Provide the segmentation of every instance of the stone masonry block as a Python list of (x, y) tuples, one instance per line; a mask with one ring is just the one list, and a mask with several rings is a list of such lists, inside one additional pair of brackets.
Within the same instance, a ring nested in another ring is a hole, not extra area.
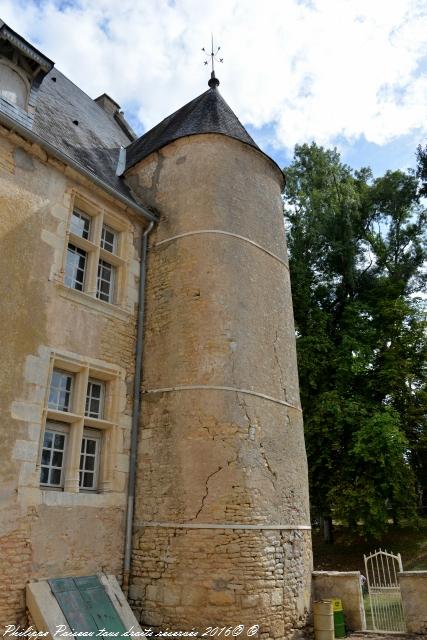
[(209, 593), (209, 602), (214, 605), (223, 606), (231, 605), (235, 603), (235, 596), (234, 592), (226, 591), (213, 591)]

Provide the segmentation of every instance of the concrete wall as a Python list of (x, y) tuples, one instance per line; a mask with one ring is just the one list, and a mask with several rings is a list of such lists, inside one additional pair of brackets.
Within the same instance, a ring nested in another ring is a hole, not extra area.
[(315, 571), (312, 575), (313, 577), (313, 600), (336, 598), (341, 599), (345, 616), (345, 621), (350, 630), (357, 631), (366, 629), (366, 625), (362, 593), (360, 585), (360, 572)]
[[(23, 622), (25, 611), (24, 587), (27, 579), (85, 574), (104, 570), (120, 576), (122, 568), (123, 535), (131, 417), (131, 398), (134, 357), (135, 309), (137, 294), (139, 223), (129, 212), (56, 161), (49, 159), (41, 149), (0, 128), (0, 321), (2, 336), (2, 366), (0, 372), (0, 424), (1, 438), (0, 471), (1, 500), (0, 507), (0, 625)], [(94, 494), (39, 489), (40, 470), (39, 463), (45, 417), (46, 395), (53, 353), (69, 356), (79, 363), (111, 367), (117, 375), (116, 395), (117, 417), (111, 442), (110, 477), (108, 490)], [(127, 259), (129, 274), (125, 296), (126, 304), (119, 310), (110, 309), (92, 297), (65, 288), (63, 284), (63, 264), (73, 198), (77, 196), (88, 202), (94, 209), (107, 208), (122, 221), (128, 232)]]
[(427, 571), (406, 571), (398, 574), (398, 578), (401, 591), (404, 614), (406, 626), (409, 633), (423, 634), (427, 634)]
[(298, 384), (292, 304), (280, 191), (280, 173), (263, 155), (234, 139), (211, 134), (180, 139), (144, 160), (127, 174), (127, 181), (142, 201), (157, 208), (163, 218), (150, 239), (143, 387), (131, 596), (142, 623), (178, 629), (204, 628), (208, 625), (260, 624), (259, 638), (291, 638), (292, 629), (305, 625), (310, 599), (311, 545), (309, 525), (307, 472)]

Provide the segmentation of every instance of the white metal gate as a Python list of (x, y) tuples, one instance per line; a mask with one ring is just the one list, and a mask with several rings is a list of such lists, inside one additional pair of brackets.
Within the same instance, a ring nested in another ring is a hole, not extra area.
[(368, 556), (364, 555), (367, 584), (373, 627), (375, 631), (386, 631), (390, 633), (400, 633), (406, 631), (405, 626), (400, 589), (397, 577), (397, 573), (402, 571), (402, 563), (400, 554), (395, 555), (381, 549)]

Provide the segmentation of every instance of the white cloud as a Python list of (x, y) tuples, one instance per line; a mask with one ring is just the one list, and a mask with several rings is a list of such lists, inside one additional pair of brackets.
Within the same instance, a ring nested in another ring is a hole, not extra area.
[(363, 134), (367, 140), (381, 145), (413, 132), (427, 133), (427, 7), (424, 0), (219, 0), (213, 3), (196, 0), (102, 0), (73, 3), (33, 0), (3, 0), (0, 6), (4, 21), (37, 45), (75, 82), (93, 97), (105, 91), (122, 105), (131, 107), (147, 129), (206, 89), (208, 70), (203, 64), (202, 46), (209, 46), (211, 29), (220, 42), (225, 64), (218, 67), (222, 93), (242, 121), (259, 128), (269, 125), (272, 146), (292, 148), (296, 142), (315, 140), (328, 145), (338, 136), (352, 142)]

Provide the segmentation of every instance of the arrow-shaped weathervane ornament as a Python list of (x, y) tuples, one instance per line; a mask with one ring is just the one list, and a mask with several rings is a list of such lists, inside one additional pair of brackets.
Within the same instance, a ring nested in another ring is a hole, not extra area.
[[(218, 46), (215, 52), (214, 47), (213, 34), (211, 34), (211, 51), (209, 54), (203, 46), (202, 50), (208, 59), (211, 58), (211, 78), (209, 82), (209, 86), (213, 88), (219, 85), (219, 80), (215, 76), (215, 61), (223, 64), (223, 58), (218, 58), (218, 53), (222, 47)], [(204, 65), (208, 66), (208, 60), (204, 60)]]

